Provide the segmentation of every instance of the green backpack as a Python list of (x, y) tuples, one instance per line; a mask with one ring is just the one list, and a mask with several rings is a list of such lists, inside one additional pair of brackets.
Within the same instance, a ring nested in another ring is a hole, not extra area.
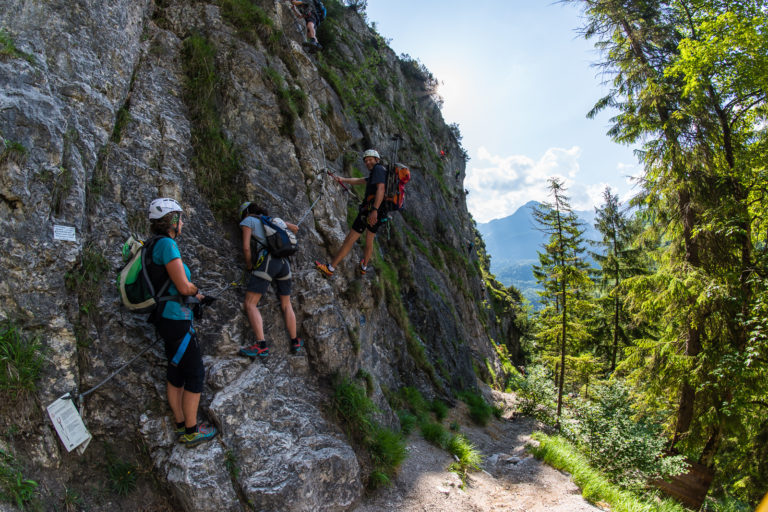
[(154, 245), (163, 236), (155, 236), (149, 239), (146, 244), (132, 236), (124, 244), (122, 250), (123, 260), (127, 262), (118, 275), (116, 283), (120, 293), (122, 304), (131, 312), (141, 314), (154, 312), (161, 303), (170, 300), (177, 300), (178, 297), (166, 295), (171, 281), (166, 271), (164, 281), (160, 287), (156, 288), (152, 278), (157, 276), (158, 272), (153, 272), (149, 267), (156, 264), (151, 262), (151, 256)]

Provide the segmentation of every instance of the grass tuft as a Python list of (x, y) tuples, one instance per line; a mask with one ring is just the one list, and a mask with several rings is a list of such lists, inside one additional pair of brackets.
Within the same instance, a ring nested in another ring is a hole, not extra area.
[(10, 321), (0, 322), (0, 392), (13, 400), (28, 393), (36, 391), (36, 382), (44, 364), (44, 349), (39, 337), (31, 338), (24, 336), (16, 324)]
[(374, 488), (388, 484), (407, 455), (404, 438), (401, 433), (390, 430), (378, 424), (371, 416), (379, 411), (367, 395), (364, 388), (356, 384), (347, 377), (337, 378), (334, 384), (334, 392), (332, 400), (332, 405), (341, 425), (345, 428), (347, 435), (364, 447), (369, 455), (373, 469), (369, 477), (368, 486)]
[(479, 395), (471, 391), (467, 390), (462, 392), (457, 396), (468, 405), (470, 418), (476, 423), (481, 426), (485, 426), (494, 414), (494, 408), (490, 405)]
[(18, 463), (12, 455), (0, 449), (0, 500), (14, 504), (20, 509), (24, 510), (26, 506), (32, 504), (36, 498), (38, 483), (33, 480), (24, 478)]

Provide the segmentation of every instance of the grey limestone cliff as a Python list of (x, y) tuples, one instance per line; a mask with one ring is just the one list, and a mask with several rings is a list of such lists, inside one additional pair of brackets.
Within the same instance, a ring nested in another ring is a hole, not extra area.
[[(462, 185), (466, 157), (454, 128), (445, 125), (434, 95), (434, 78), (415, 61), (397, 57), (354, 9), (328, 0), (329, 17), (321, 26), (322, 53), (306, 53), (300, 28), (285, 0), (199, 2), (176, 0), (5, 0), (0, 15), (4, 47), (0, 55), (0, 262), (0, 320), (11, 320), (43, 341), (46, 363), (35, 396), (3, 408), (2, 427), (22, 432), (3, 441), (24, 465), (26, 475), (41, 483), (42, 502), (58, 506), (73, 487), (104, 510), (349, 510), (363, 493), (367, 468), (328, 409), (329, 384), (334, 375), (371, 374), (380, 422), (396, 429), (398, 422), (385, 394), (406, 385), (450, 401), (455, 391), (476, 386), (476, 371), (500, 370), (493, 342), (518, 343), (508, 324), (499, 331), (478, 261), (466, 244), (476, 236)], [(67, 391), (87, 391), (156, 339), (149, 323), (121, 309), (114, 278), (122, 263), (120, 246), (131, 233), (146, 235), (145, 207), (158, 195), (179, 198), (188, 214), (179, 246), (198, 287), (220, 298), (198, 325), (207, 373), (201, 414), (219, 428), (222, 434), (210, 444), (188, 450), (175, 443), (172, 421), (165, 399), (165, 356), (159, 343), (112, 381), (84, 399), (80, 411), (95, 440), (82, 456), (64, 451), (44, 412), (45, 406)], [(280, 218), (301, 223), (299, 252), (293, 259), (294, 301), (300, 333), (306, 340), (306, 357), (290, 356), (279, 305), (273, 295), (264, 297), (261, 308), (273, 352), (266, 365), (238, 357), (237, 349), (252, 339), (242, 307), (241, 260), (235, 216), (237, 203), (255, 199)], [(388, 158), (395, 150), (392, 135), (401, 134), (398, 157), (413, 170), (405, 211), (393, 214), (389, 229), (379, 235), (372, 271), (362, 278), (353, 271), (363, 248), (355, 248), (331, 281), (314, 271), (314, 259), (326, 259), (340, 247), (356, 202), (324, 170), (341, 175), (362, 175), (361, 150), (375, 146)], [(117, 456), (134, 461), (144, 477), (129, 501), (103, 492), (105, 467)], [(54, 239), (54, 226), (74, 227), (76, 241)]]

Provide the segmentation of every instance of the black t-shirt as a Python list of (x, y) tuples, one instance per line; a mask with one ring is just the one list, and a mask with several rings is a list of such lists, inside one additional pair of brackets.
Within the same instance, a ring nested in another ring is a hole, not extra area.
[(379, 184), (386, 184), (386, 174), (387, 172), (385, 167), (378, 162), (371, 170), (369, 176), (366, 180), (367, 182), (365, 194), (366, 200), (372, 196), (375, 196)]

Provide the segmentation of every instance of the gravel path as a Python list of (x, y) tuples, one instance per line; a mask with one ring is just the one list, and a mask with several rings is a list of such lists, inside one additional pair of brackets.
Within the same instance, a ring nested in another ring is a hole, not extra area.
[[(354, 512), (373, 512), (386, 511), (411, 512), (438, 511), (443, 512), (476, 511), (537, 512), (542, 511), (565, 512), (585, 512), (602, 510), (585, 501), (570, 476), (537, 460), (525, 451), (525, 445), (532, 442), (529, 435), (543, 427), (533, 419), (522, 417), (511, 418), (508, 413), (500, 420), (493, 419), (484, 429), (473, 425), (466, 414), (466, 406), (460, 402), (443, 423), (448, 426), (452, 421), (458, 422), (462, 431), (483, 455), (482, 471), (470, 472), (467, 487), (462, 491), (459, 477), (446, 469), (454, 461), (449, 453), (426, 442), (417, 430), (408, 439), (409, 456), (401, 467), (393, 485), (366, 496)], [(494, 393), (496, 400), (511, 403), (514, 395)]]

